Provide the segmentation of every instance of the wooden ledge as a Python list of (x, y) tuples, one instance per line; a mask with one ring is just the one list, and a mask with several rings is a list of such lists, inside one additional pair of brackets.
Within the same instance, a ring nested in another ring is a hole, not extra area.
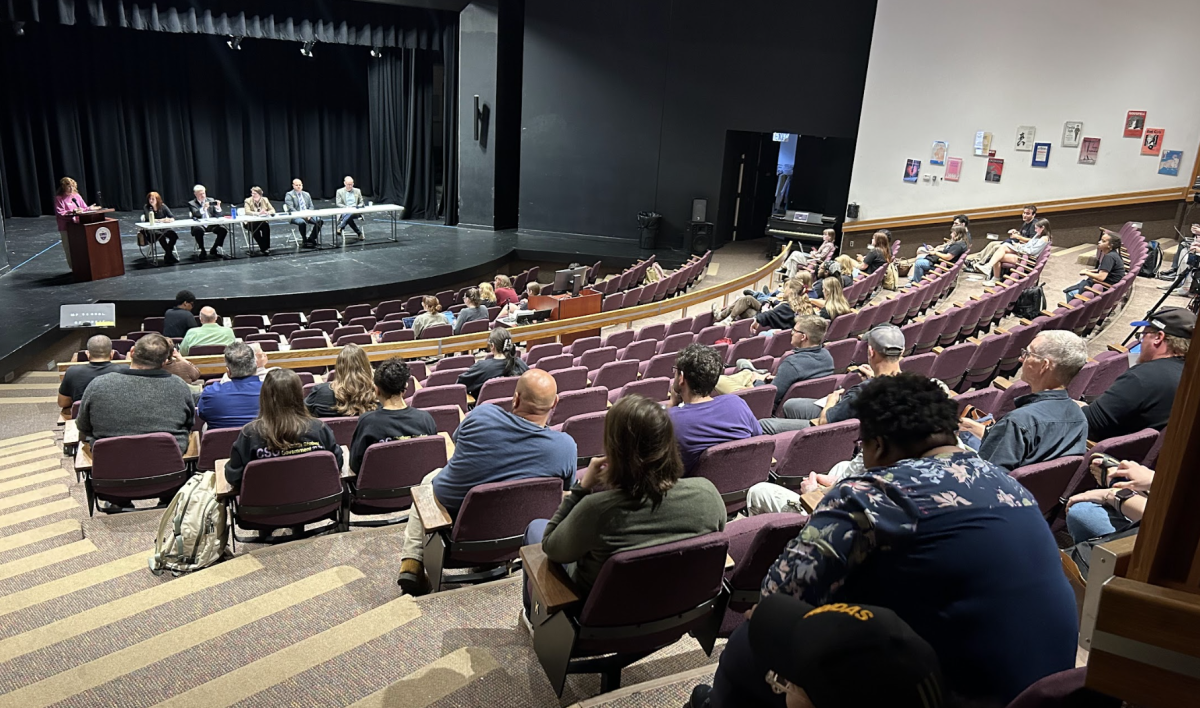
[(577, 587), (560, 565), (549, 560), (539, 544), (521, 547), (519, 554), (522, 560), (525, 576), (529, 581), (533, 602), (542, 605), (545, 615), (551, 615), (577, 604), (582, 599)]
[(419, 485), (411, 489), (413, 505), (417, 512), (427, 533), (448, 529), (453, 526), (453, 521), (445, 508), (437, 499), (431, 485)]

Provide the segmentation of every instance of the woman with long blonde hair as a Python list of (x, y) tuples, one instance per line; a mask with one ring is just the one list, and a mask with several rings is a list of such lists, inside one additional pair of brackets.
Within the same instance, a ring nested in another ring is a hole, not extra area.
[(481, 304), (487, 307), (492, 307), (497, 305), (496, 295), (494, 289), (493, 284), (489, 282), (484, 282), (479, 284), (478, 288), (480, 293)]
[(317, 417), (358, 416), (379, 407), (373, 379), (373, 371), (366, 353), (361, 347), (355, 344), (349, 344), (341, 348), (335, 366), (335, 380), (316, 385), (305, 400), (305, 404), (310, 412)]
[(831, 322), (839, 316), (849, 313), (853, 310), (845, 297), (843, 287), (840, 279), (836, 277), (828, 277), (822, 282), (824, 298), (819, 301), (813, 301), (814, 306), (819, 304), (820, 309), (817, 314)]

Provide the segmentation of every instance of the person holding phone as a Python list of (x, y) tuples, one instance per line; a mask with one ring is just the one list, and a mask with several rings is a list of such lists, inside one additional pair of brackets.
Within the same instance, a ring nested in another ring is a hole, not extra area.
[[(228, 232), (226, 227), (222, 225), (211, 225), (207, 226), (195, 226), (191, 227), (191, 233), (195, 240), (198, 248), (198, 258), (203, 258), (207, 255), (214, 257), (224, 257), (224, 252), (222, 247)], [(198, 184), (193, 187), (194, 199), (188, 202), (189, 212), (192, 219), (196, 221), (219, 218), (222, 210), (222, 204), (220, 200), (209, 198), (204, 185)], [(204, 237), (205, 232), (213, 232), (216, 236), (211, 251), (205, 252)]]
[(1113, 458), (1106, 456), (1097, 456), (1090, 461), (1091, 472), (1101, 481), (1101, 487), (1076, 494), (1066, 501), (1066, 518), (1068, 531), (1075, 543), (1125, 530), (1141, 520), (1146, 508), (1154, 476), (1154, 470), (1129, 460), (1121, 461), (1112, 468)]

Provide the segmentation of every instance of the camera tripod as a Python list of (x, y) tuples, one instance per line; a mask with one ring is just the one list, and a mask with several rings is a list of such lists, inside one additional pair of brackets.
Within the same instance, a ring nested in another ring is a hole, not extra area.
[[(1142, 321), (1148, 321), (1153, 313), (1157, 311), (1171, 294), (1190, 276), (1200, 275), (1197, 271), (1197, 264), (1193, 262), (1198, 257), (1189, 255), (1181, 265), (1170, 287), (1165, 290), (1162, 295), (1147, 312)], [(1200, 296), (1192, 296), (1187, 308), (1195, 314), (1200, 306)], [(1122, 343), (1125, 347), (1135, 336), (1141, 328), (1133, 328)]]

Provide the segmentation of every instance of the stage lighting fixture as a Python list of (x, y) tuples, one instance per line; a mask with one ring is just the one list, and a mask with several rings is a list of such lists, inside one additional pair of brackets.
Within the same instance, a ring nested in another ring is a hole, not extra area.
[(243, 37), (230, 35), (226, 43), (228, 47), (232, 50), (240, 50)]
[(303, 47), (301, 48), (300, 53), (304, 56), (311, 58), (314, 56), (313, 52), (313, 48), (315, 44), (315, 40), (311, 40), (304, 43)]
[(372, 58), (381, 58), (382, 54), (379, 48), (373, 46), (369, 53)]

